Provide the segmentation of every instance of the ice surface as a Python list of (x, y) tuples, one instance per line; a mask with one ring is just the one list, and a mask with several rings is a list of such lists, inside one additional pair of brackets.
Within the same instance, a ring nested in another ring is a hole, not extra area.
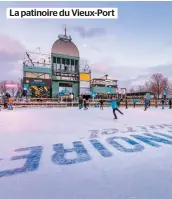
[[(168, 109), (162, 110), (159, 108), (150, 108), (146, 112), (141, 108), (120, 109), (124, 112), (124, 116), (117, 113), (119, 120), (114, 120), (111, 108), (105, 108), (103, 111), (98, 108), (91, 108), (86, 111), (75, 108), (24, 108), (11, 111), (4, 110), (0, 111), (0, 199), (93, 199), (97, 198), (102, 199), (172, 199), (172, 114), (172, 110)], [(144, 142), (132, 136), (139, 135), (145, 136), (145, 132), (160, 138), (160, 142), (152, 141), (155, 145), (151, 145), (148, 141)], [(31, 154), (32, 148), (23, 152), (21, 148), (40, 146), (34, 149), (32, 157), (30, 155), (26, 166), (27, 155)], [(76, 144), (77, 152), (71, 150), (64, 155), (61, 146), (65, 149), (70, 149), (74, 148), (73, 141)], [(139, 144), (127, 143), (127, 138)], [(16, 156), (23, 156), (19, 159), (12, 160), (10, 159)], [(115, 135), (115, 146), (110, 142)], [(90, 140), (96, 140), (94, 147)], [(14, 170), (17, 168), (24, 168), (24, 164), (26, 169)], [(155, 134), (157, 133), (164, 133), (165, 135)], [(39, 161), (39, 154), (41, 155)], [(17, 149), (21, 150), (15, 151)]]

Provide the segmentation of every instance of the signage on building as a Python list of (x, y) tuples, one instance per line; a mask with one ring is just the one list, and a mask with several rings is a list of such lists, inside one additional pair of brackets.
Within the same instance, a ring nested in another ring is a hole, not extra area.
[(90, 82), (84, 81), (80, 81), (80, 88), (90, 88)]
[(42, 79), (28, 78), (24, 77), (23, 82), (23, 84), (27, 84), (31, 85), (42, 86), (47, 85), (45, 86), (51, 87), (51, 80), (49, 79)]
[(61, 93), (65, 95), (70, 95), (68, 94), (72, 93), (72, 87), (59, 87), (59, 93)]
[(86, 88), (80, 87), (80, 95), (90, 95), (91, 94), (90, 89), (91, 88)]
[(90, 81), (91, 79), (90, 74), (88, 73), (80, 73), (80, 81)]

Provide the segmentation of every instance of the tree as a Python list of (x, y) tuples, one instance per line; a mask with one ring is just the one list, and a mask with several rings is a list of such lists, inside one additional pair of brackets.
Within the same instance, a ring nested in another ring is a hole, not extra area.
[(0, 93), (1, 95), (6, 92), (6, 85), (5, 87), (6, 83), (5, 81), (1, 82), (0, 83)]
[(172, 82), (169, 82), (168, 89), (168, 94), (171, 95), (172, 95)]
[(150, 79), (150, 91), (154, 93), (159, 100), (160, 95), (162, 94), (164, 90), (168, 88), (168, 79), (164, 77), (161, 73), (156, 73), (152, 75)]
[(144, 85), (138, 85), (137, 90), (136, 88), (137, 92), (146, 92), (146, 89)]
[(150, 82), (149, 81), (145, 82), (144, 88), (145, 86), (145, 91), (148, 92), (150, 91)]

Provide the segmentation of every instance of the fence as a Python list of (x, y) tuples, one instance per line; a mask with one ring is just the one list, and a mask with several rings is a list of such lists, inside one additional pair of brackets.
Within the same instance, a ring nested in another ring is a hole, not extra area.
[[(26, 107), (60, 107), (58, 108), (76, 107), (79, 105), (77, 100), (71, 101), (73, 100), (65, 101), (59, 101), (59, 99), (55, 98), (39, 98), (41, 99), (36, 98), (33, 98), (29, 99), (14, 99), (13, 107), (19, 107), (17, 108)], [(89, 100), (88, 102), (88, 106), (91, 107), (98, 107), (99, 101), (100, 100)], [(160, 101), (162, 100), (154, 101), (156, 100), (151, 100), (151, 106), (156, 106), (156, 101), (158, 106), (160, 105)], [(135, 107), (140, 107), (144, 105), (144, 101), (140, 100), (142, 101), (136, 103)], [(128, 107), (134, 106), (132, 100), (128, 100)], [(110, 105), (107, 101), (107, 99), (106, 98), (104, 105), (104, 107), (109, 107)], [(120, 105), (121, 107), (125, 106), (125, 102), (121, 102)], [(0, 105), (3, 106), (3, 103), (1, 98), (0, 101)]]

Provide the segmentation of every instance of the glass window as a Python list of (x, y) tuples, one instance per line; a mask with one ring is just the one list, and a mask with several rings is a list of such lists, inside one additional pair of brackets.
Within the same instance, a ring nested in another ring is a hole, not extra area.
[(62, 58), (62, 64), (65, 64), (65, 60), (66, 59)]
[(71, 60), (67, 59), (66, 60), (66, 64), (69, 65), (69, 61)]
[(78, 60), (75, 60), (75, 66), (78, 66)]
[(57, 63), (60, 64), (60, 58), (57, 58)]
[(74, 60), (71, 60), (71, 64), (73, 67), (74, 63)]
[(57, 71), (60, 71), (60, 64), (57, 64)]
[(56, 57), (53, 57), (53, 63), (56, 63), (57, 59), (56, 61)]
[(71, 67), (71, 71), (74, 72), (75, 72), (75, 66), (72, 65)]

